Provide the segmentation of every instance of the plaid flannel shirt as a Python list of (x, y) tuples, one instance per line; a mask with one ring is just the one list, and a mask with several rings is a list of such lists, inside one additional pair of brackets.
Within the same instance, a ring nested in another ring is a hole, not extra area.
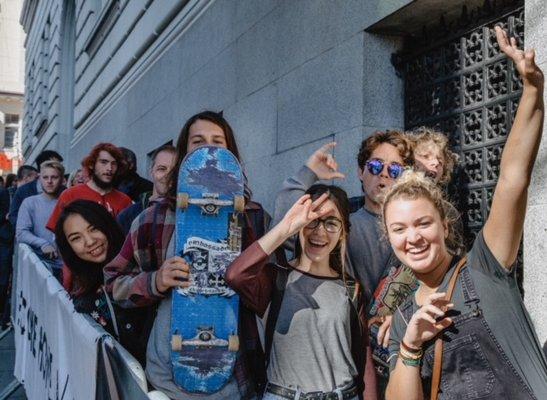
[[(106, 288), (116, 303), (125, 308), (142, 307), (155, 305), (165, 297), (157, 291), (155, 283), (156, 272), (166, 259), (167, 248), (174, 231), (176, 220), (172, 202), (166, 199), (144, 210), (133, 222), (120, 252), (104, 269)], [(265, 369), (264, 356), (258, 333), (255, 314), (240, 303), (240, 317), (239, 328), (242, 350), (234, 368), (234, 373), (242, 398), (253, 398), (256, 393), (260, 393), (265, 380)], [(246, 206), (246, 223), (243, 247), (246, 247), (263, 234), (269, 221), (269, 217), (257, 203), (249, 202)]]

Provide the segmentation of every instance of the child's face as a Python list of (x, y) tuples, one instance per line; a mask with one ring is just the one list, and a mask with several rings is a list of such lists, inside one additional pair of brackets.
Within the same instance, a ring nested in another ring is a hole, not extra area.
[(417, 145), (414, 151), (414, 157), (417, 169), (424, 172), (429, 177), (433, 179), (437, 183), (442, 177), (444, 173), (445, 160), (443, 156), (440, 148), (436, 143), (429, 141)]

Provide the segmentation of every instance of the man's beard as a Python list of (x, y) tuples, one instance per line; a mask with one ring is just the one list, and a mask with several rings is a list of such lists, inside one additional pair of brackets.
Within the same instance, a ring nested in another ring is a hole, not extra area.
[(92, 179), (96, 186), (104, 190), (111, 189), (113, 186), (113, 182), (106, 182), (102, 180), (101, 180), (99, 176), (98, 177), (94, 171), (92, 174)]

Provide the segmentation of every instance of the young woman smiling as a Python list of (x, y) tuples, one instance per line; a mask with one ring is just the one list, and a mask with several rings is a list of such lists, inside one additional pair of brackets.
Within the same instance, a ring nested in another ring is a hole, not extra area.
[[(345, 271), (346, 244), (349, 231), (349, 204), (345, 191), (335, 186), (313, 185), (290, 209), (278, 224), (241, 254), (227, 270), (226, 282), (239, 293), (244, 303), (262, 318), (269, 307), (266, 325), (265, 341), (268, 383), (263, 399), (327, 398), (360, 399), (364, 389), (363, 380), (365, 365), (365, 329), (363, 304), (358, 290), (355, 297), (348, 288)], [(268, 258), (289, 238), (297, 234), (295, 257), (290, 263), (274, 264), (268, 262)]]
[[(415, 295), (399, 307), (393, 318), (390, 341), (391, 371), (386, 398), (411, 400), (429, 398), (430, 386), (433, 399), (547, 399), (547, 362), (537, 339), (532, 322), (522, 302), (513, 268), (523, 231), (528, 187), (541, 136), (544, 116), (543, 91), (544, 77), (534, 60), (534, 52), (518, 50), (515, 39), (509, 39), (504, 31), (496, 27), (497, 40), (501, 50), (512, 60), (523, 81), (523, 92), (516, 116), (501, 159), (499, 178), (493, 198), (490, 215), (465, 258), (459, 259), (450, 252), (455, 223), (449, 220), (448, 207), (438, 186), (422, 175), (411, 172), (399, 179), (386, 196), (383, 207), (384, 225), (393, 250), (400, 261), (412, 269), (421, 284)], [(434, 359), (440, 358), (441, 352), (435, 355), (435, 347), (442, 349), (441, 378), (434, 379)], [(452, 292), (451, 298), (447, 298), (446, 292)]]
[(76, 312), (87, 313), (107, 331), (112, 335), (131, 353), (143, 362), (145, 354), (137, 348), (132, 335), (141, 330), (140, 314), (123, 310), (113, 304), (104, 289), (103, 267), (118, 253), (122, 246), (124, 238), (120, 228), (110, 213), (102, 206), (95, 202), (86, 200), (78, 200), (69, 204), (63, 209), (56, 226), (55, 235), (59, 252), (65, 264), (72, 274), (74, 281), (74, 289), (71, 294)]

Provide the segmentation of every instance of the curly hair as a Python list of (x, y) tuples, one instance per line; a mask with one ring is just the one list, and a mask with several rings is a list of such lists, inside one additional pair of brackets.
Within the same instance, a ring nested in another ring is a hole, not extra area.
[(444, 134), (431, 128), (425, 127), (419, 127), (407, 133), (407, 137), (411, 145), (413, 161), (415, 165), (415, 154), (417, 149), (422, 146), (432, 144), (437, 146), (444, 160), (443, 165), (444, 163), (443, 174), (439, 180), (439, 184), (444, 185), (448, 184), (452, 176), (454, 169), (458, 162), (459, 156), (450, 150), (449, 142), (447, 136)]
[(388, 237), (385, 217), (385, 213), (387, 206), (391, 201), (399, 199), (412, 200), (423, 198), (432, 203), (439, 213), (442, 220), (446, 222), (448, 229), (448, 235), (445, 241), (448, 252), (453, 255), (462, 255), (465, 249), (462, 232), (462, 225), (460, 215), (456, 208), (448, 201), (445, 198), (442, 189), (431, 180), (426, 177), (424, 173), (411, 170), (407, 170), (403, 174), (387, 192), (382, 205), (382, 228), (386, 237)]
[(412, 155), (410, 143), (408, 141), (406, 136), (403, 132), (395, 130), (388, 130), (386, 131), (378, 131), (366, 139), (362, 141), (357, 158), (358, 165), (361, 170), (363, 170), (366, 162), (370, 159), (371, 155), (378, 146), (384, 143), (390, 144), (397, 148), (405, 166), (412, 165)]
[(115, 174), (116, 178), (123, 176), (126, 172), (127, 168), (127, 164), (123, 155), (120, 149), (116, 146), (110, 143), (99, 143), (92, 149), (88, 156), (87, 156), (82, 160), (81, 164), (85, 171), (88, 176), (91, 176), (98, 158), (101, 151), (106, 151), (116, 160), (118, 167)]

